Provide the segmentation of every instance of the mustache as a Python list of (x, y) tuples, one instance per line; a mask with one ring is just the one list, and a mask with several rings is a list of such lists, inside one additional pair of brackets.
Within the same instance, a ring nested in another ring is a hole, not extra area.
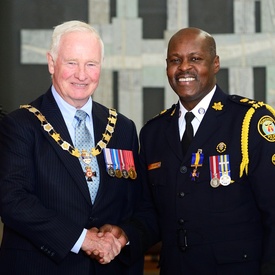
[(196, 74), (189, 71), (184, 72), (178, 73), (175, 75), (176, 80), (177, 79), (182, 78), (187, 78), (191, 77), (192, 78), (196, 78), (197, 76)]

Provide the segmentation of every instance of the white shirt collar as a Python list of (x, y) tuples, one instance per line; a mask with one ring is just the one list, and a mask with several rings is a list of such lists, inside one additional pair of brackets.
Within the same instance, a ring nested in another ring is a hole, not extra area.
[[(72, 122), (74, 118), (75, 113), (77, 109), (73, 106), (67, 103), (58, 93), (54, 87), (53, 85), (52, 88), (52, 93), (63, 116), (65, 120), (66, 121), (68, 121)], [(81, 109), (82, 110), (83, 110), (88, 114), (89, 118), (90, 119), (91, 119), (92, 107), (92, 99), (90, 96), (87, 102)]]
[[(216, 84), (211, 91), (191, 110), (195, 116), (195, 117), (192, 122), (192, 123), (194, 130), (194, 134), (195, 134), (206, 112), (208, 108), (212, 98), (214, 94), (216, 89)], [(181, 102), (179, 101), (180, 110), (179, 117), (179, 125), (180, 139), (185, 129), (185, 121), (184, 117), (187, 111), (187, 109), (183, 106)]]

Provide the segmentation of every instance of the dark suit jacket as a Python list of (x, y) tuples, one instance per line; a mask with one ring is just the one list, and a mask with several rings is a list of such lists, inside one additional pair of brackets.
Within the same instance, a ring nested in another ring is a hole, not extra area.
[[(107, 265), (101, 265), (87, 257), (82, 251), (75, 255), (70, 251), (82, 232), (83, 228), (99, 227), (106, 223), (116, 224), (131, 216), (140, 193), (141, 185), (139, 177), (135, 180), (110, 177), (106, 172), (103, 152), (97, 157), (100, 168), (100, 185), (95, 203), (92, 206), (86, 181), (78, 159), (62, 149), (42, 127), (39, 121), (34, 114), (25, 109), (19, 109), (8, 115), (1, 121), (0, 132), (0, 207), (2, 220), (4, 224), (4, 231), (0, 254), (0, 274), (21, 274), (52, 274), (80, 275), (97, 274), (142, 274), (142, 260), (130, 267), (116, 259)], [(134, 123), (122, 115), (118, 114), (117, 123), (112, 137), (107, 147), (128, 150), (132, 150), (136, 160), (138, 149), (138, 141)], [(45, 116), (48, 121), (64, 140), (73, 144), (60, 111), (54, 99), (50, 90), (30, 104), (36, 107)], [(105, 130), (109, 114), (108, 109), (98, 103), (93, 102), (93, 119), (96, 143), (100, 140)]]
[[(275, 256), (275, 135), (270, 135), (268, 140), (260, 134), (261, 128), (259, 124), (260, 119), (266, 115), (271, 117), (274, 126), (274, 116), (265, 107), (257, 108), (251, 119), (248, 137), (248, 148), (249, 156), (248, 175), (244, 174), (240, 178), (240, 165), (242, 160), (241, 143), (241, 133), (244, 116), (251, 107), (251, 103), (240, 103), (240, 97), (225, 95), (218, 86), (215, 94), (185, 157), (183, 157), (181, 149), (178, 126), (179, 106), (175, 105), (165, 113), (149, 121), (142, 129), (140, 134), (142, 170), (146, 171), (144, 179), (145, 189), (145, 199), (141, 208), (135, 215), (134, 227), (128, 224), (123, 226), (133, 246), (141, 249), (157, 241), (156, 237), (159, 231), (162, 247), (160, 263), (161, 274), (193, 275), (260, 274), (260, 266), (271, 268), (271, 273), (262, 274), (275, 274), (274, 266), (270, 265)], [(221, 186), (214, 188), (210, 186), (210, 169), (209, 156), (226, 155), (230, 156), (231, 177), (234, 182), (227, 186)], [(202, 167), (198, 167), (199, 177), (196, 181), (192, 181), (191, 155), (199, 149), (203, 149), (204, 159)], [(222, 105), (221, 111), (213, 108), (215, 102), (217, 107)]]

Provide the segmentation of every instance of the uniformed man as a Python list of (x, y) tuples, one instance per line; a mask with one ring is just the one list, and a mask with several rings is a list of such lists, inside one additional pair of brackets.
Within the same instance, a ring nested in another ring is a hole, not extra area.
[[(133, 249), (133, 253), (140, 253), (153, 243), (162, 240), (162, 247), (160, 259), (160, 275), (182, 275), (244, 275), (275, 274), (275, 119), (275, 111), (266, 104), (235, 95), (229, 95), (223, 92), (216, 82), (216, 75), (221, 67), (213, 37), (204, 31), (196, 28), (185, 28), (173, 35), (168, 44), (167, 60), (167, 74), (170, 85), (179, 97), (178, 103), (148, 122), (142, 129), (140, 135), (140, 157), (143, 169), (144, 199), (131, 222), (121, 225), (123, 232), (117, 227), (104, 227), (118, 236), (122, 234)], [(182, 152), (182, 146), (186, 151)]]

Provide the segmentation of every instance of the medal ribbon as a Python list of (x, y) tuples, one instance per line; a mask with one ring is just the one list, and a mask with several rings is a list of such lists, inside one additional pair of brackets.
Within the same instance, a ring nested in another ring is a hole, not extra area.
[(209, 157), (210, 167), (210, 177), (211, 179), (216, 178), (220, 179), (219, 161), (219, 156), (211, 156)]
[(221, 176), (224, 175), (232, 176), (230, 175), (231, 171), (230, 173), (230, 168), (229, 155), (220, 155), (219, 157), (218, 155), (219, 161), (219, 167)]
[(118, 150), (116, 149), (110, 149), (112, 150), (112, 154), (114, 162), (115, 170), (121, 170), (120, 167), (119, 159)]
[(125, 161), (126, 170), (128, 171), (132, 168), (135, 172), (135, 166), (133, 156), (133, 152), (128, 150), (123, 150), (123, 154)]
[(200, 153), (202, 152), (198, 152), (196, 153), (192, 153), (191, 163), (191, 167), (197, 167), (195, 168), (202, 166), (204, 158), (204, 154)]
[(122, 150), (120, 149), (118, 149), (119, 157), (119, 161), (121, 166), (121, 170), (125, 169), (125, 163)]
[(108, 172), (108, 168), (113, 166), (113, 165), (110, 149), (108, 148), (104, 148), (103, 151), (106, 165), (106, 169)]
[(129, 171), (130, 165), (129, 161), (128, 156), (127, 150), (123, 150), (122, 152), (124, 160), (125, 160), (125, 168), (128, 172)]

